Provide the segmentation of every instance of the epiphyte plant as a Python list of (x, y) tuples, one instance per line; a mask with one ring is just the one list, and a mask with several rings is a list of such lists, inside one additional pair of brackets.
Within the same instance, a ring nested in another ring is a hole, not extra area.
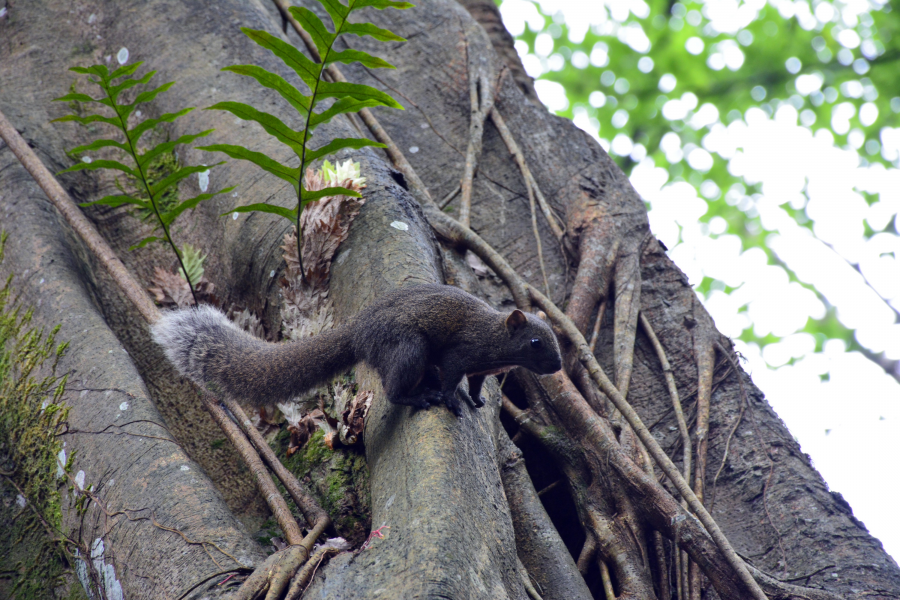
[[(413, 4), (390, 0), (350, 0), (348, 6), (337, 0), (319, 0), (332, 21), (332, 33), (315, 13), (304, 7), (291, 7), (289, 11), (311, 38), (319, 56), (319, 62), (310, 59), (292, 45), (265, 31), (242, 28), (243, 32), (255, 43), (270, 51), (295, 72), (308, 89), (308, 96), (280, 76), (256, 65), (233, 65), (223, 70), (254, 78), (261, 85), (276, 92), (296, 110), (304, 124), (302, 129), (294, 130), (277, 117), (246, 104), (228, 101), (218, 103), (208, 108), (227, 111), (244, 120), (256, 122), (269, 134), (292, 149), (299, 159), (299, 167), (290, 167), (264, 154), (237, 145), (219, 144), (200, 147), (205, 150), (222, 152), (231, 157), (249, 161), (293, 186), (298, 203), (291, 209), (269, 203), (255, 203), (235, 208), (231, 212), (264, 212), (278, 215), (292, 222), (297, 230), (297, 249), (303, 275), (301, 248), (302, 240), (300, 217), (305, 206), (323, 197), (341, 195), (360, 198), (359, 192), (342, 187), (328, 187), (315, 191), (307, 190), (304, 181), (307, 165), (343, 149), (357, 149), (368, 146), (386, 147), (380, 143), (364, 138), (336, 138), (317, 148), (309, 147), (310, 141), (317, 126), (330, 121), (337, 115), (357, 112), (365, 108), (381, 106), (403, 109), (389, 94), (365, 85), (343, 81), (326, 80), (327, 66), (333, 63), (359, 63), (368, 68), (395, 68), (389, 63), (365, 52), (349, 48), (337, 51), (335, 44), (339, 37), (346, 34), (371, 37), (384, 42), (406, 41), (392, 32), (369, 23), (350, 23), (347, 18), (354, 12), (365, 7), (407, 9)], [(335, 101), (323, 111), (314, 111), (328, 97)]]
[(83, 105), (99, 104), (113, 110), (113, 117), (97, 113), (65, 115), (53, 122), (73, 121), (88, 127), (95, 123), (103, 123), (118, 129), (124, 136), (124, 142), (109, 138), (100, 138), (89, 144), (76, 147), (67, 152), (73, 157), (111, 147), (123, 151), (130, 159), (132, 166), (110, 159), (94, 160), (89, 156), (61, 173), (83, 170), (111, 169), (124, 173), (131, 181), (133, 190), (128, 191), (116, 180), (120, 194), (109, 195), (80, 205), (85, 206), (98, 204), (114, 207), (133, 205), (154, 223), (154, 230), (161, 230), (163, 236), (149, 235), (129, 249), (139, 248), (156, 241), (167, 243), (176, 255), (182, 275), (187, 281), (196, 304), (198, 300), (195, 287), (202, 275), (202, 258), (199, 264), (186, 264), (188, 255), (199, 257), (199, 253), (186, 245), (180, 250), (171, 237), (171, 225), (183, 212), (216, 195), (232, 191), (232, 187), (209, 193), (203, 193), (179, 202), (176, 185), (188, 176), (209, 170), (211, 166), (178, 166), (177, 162), (158, 181), (152, 178), (150, 172), (156, 162), (172, 154), (177, 146), (190, 143), (211, 133), (212, 129), (193, 134), (185, 134), (174, 140), (166, 140), (148, 149), (140, 150), (141, 137), (164, 123), (170, 123), (195, 109), (189, 107), (154, 118), (147, 118), (129, 128), (129, 119), (140, 114), (138, 105), (150, 102), (175, 84), (170, 82), (139, 92), (131, 103), (121, 101), (123, 92), (135, 86), (148, 84), (157, 71), (151, 71), (138, 78), (134, 75), (143, 62), (118, 67), (113, 73), (102, 63), (87, 67), (71, 67), (71, 71), (88, 76), (89, 80), (101, 88), (103, 95), (97, 98), (75, 91), (54, 100), (70, 103), (76, 112), (83, 112)]

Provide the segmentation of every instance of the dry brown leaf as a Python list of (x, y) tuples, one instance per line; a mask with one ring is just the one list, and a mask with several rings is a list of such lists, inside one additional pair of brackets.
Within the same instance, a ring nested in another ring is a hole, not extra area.
[(334, 427), (328, 422), (332, 420), (320, 409), (318, 408), (311, 411), (294, 423), (289, 422), (288, 429), (291, 435), (289, 446), (287, 452), (289, 456), (304, 446), (317, 429), (323, 429), (327, 435), (334, 432)]
[[(163, 307), (173, 307), (184, 308), (195, 305), (188, 282), (178, 273), (168, 271), (156, 266), (152, 280), (154, 286), (147, 289), (152, 294), (156, 303)], [(204, 277), (197, 285), (195, 290), (200, 301), (216, 305), (217, 300), (214, 294), (214, 285)]]
[(227, 313), (227, 317), (240, 328), (261, 339), (266, 339), (265, 331), (260, 319), (247, 308), (239, 310), (233, 303), (231, 307)]
[(370, 390), (360, 390), (356, 395), (347, 408), (342, 413), (342, 422), (338, 427), (340, 441), (347, 445), (353, 445), (361, 442), (365, 426), (365, 421), (375, 393)]

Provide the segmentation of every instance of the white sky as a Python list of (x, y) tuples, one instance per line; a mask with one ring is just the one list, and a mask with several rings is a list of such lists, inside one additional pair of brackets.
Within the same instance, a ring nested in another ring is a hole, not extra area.
[[(882, 130), (880, 153), (896, 167), (861, 166), (864, 135), (851, 130), (848, 148), (836, 147), (831, 131), (846, 134), (857, 109), (850, 101), (839, 102), (831, 123), (814, 124), (814, 114), (785, 103), (771, 117), (756, 107), (726, 127), (712, 105), (699, 106), (696, 96), (688, 92), (662, 106), (662, 115), (671, 120), (685, 119), (693, 129), (708, 128), (700, 146), (684, 145), (676, 132), (669, 132), (661, 144), (669, 162), (685, 161), (701, 173), (711, 168), (714, 158), (727, 160), (730, 172), (750, 184), (761, 184), (762, 194), (747, 196), (742, 186), (722, 191), (709, 180), (698, 191), (688, 183), (668, 180), (668, 172), (646, 157), (646, 150), (621, 133), (608, 140), (614, 128), (576, 110), (574, 122), (616, 155), (630, 155), (638, 164), (630, 180), (649, 205), (651, 231), (670, 248), (669, 254), (696, 286), (706, 275), (738, 289), (729, 295), (714, 289), (703, 301), (720, 331), (735, 338), (750, 326), (759, 337), (770, 333), (783, 339), (763, 349), (737, 341), (738, 350), (748, 359), (745, 367), (833, 490), (841, 493), (859, 518), (894, 557), (900, 557), (900, 520), (894, 515), (900, 480), (883, 467), (900, 454), (900, 386), (881, 369), (837, 340), (828, 342), (823, 353), (814, 353), (815, 339), (801, 331), (809, 318), (822, 318), (826, 308), (813, 292), (790, 280), (782, 266), (770, 265), (762, 249), (744, 249), (738, 236), (723, 235), (728, 224), (718, 216), (707, 225), (699, 223), (711, 200), (725, 201), (752, 215), (759, 214), (769, 247), (804, 283), (813, 285), (837, 311), (840, 322), (855, 331), (857, 341), (869, 350), (900, 360), (900, 330), (893, 307), (900, 307), (900, 238), (893, 231), (864, 239), (864, 222), (880, 232), (900, 209), (900, 128)], [(642, 0), (539, 0), (546, 14), (562, 11), (574, 42), (580, 42), (589, 27), (605, 35), (615, 35), (639, 53), (646, 52), (650, 45), (639, 24), (621, 25), (630, 14), (643, 18), (650, 10)], [(812, 13), (806, 1), (771, 0), (785, 18), (794, 17), (805, 30), (827, 21), (843, 22), (844, 29), (837, 39), (848, 49), (862, 46), (853, 28), (872, 6), (865, 0), (818, 4)], [(704, 11), (716, 30), (734, 33), (752, 21), (766, 0), (709, 0)], [(522, 41), (516, 45), (531, 76), (562, 67), (549, 36), (540, 35), (532, 53)], [(529, 27), (536, 32), (543, 26), (534, 4), (527, 0), (504, 0), (501, 10), (506, 26), (514, 35)], [(706, 62), (710, 68), (738, 70), (744, 62), (738, 43), (719, 43)], [(564, 110), (569, 104), (561, 84), (537, 80), (538, 96), (552, 110)], [(842, 98), (870, 100), (878, 92), (857, 81), (840, 87)], [(795, 85), (803, 95), (821, 94), (822, 77), (800, 74)], [(602, 42), (588, 55), (571, 60), (602, 67), (609, 61)], [(784, 209), (806, 209), (815, 234), (797, 224)], [(861, 107), (858, 120), (871, 123), (878, 116), (874, 102)], [(675, 77), (659, 72), (661, 92), (675, 89)], [(704, 40), (690, 38), (688, 51), (701, 53)], [(591, 96), (591, 104), (601, 106), (606, 99), (600, 89)], [(859, 192), (877, 195), (878, 201), (869, 206)], [(627, 122), (628, 112), (619, 110), (612, 121)], [(639, 65), (643, 72), (653, 72), (652, 60)], [(787, 61), (786, 68), (794, 74), (800, 67)], [(792, 100), (802, 108), (802, 96)]]

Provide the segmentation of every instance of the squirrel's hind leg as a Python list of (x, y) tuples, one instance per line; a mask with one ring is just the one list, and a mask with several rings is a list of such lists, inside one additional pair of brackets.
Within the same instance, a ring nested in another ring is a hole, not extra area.
[(473, 405), (476, 408), (480, 408), (485, 405), (485, 401), (481, 396), (481, 390), (485, 379), (485, 375), (468, 375), (469, 391), (469, 395)]
[(375, 365), (381, 376), (383, 385), (389, 401), (395, 404), (427, 408), (442, 401), (443, 397), (440, 390), (423, 388), (421, 384), (428, 380), (427, 343), (425, 339), (412, 339), (390, 349), (385, 349), (378, 357)]

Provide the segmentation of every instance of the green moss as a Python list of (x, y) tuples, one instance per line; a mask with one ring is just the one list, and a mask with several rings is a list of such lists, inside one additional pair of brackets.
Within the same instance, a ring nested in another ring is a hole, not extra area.
[[(66, 379), (55, 375), (56, 363), (68, 344), (56, 344), (55, 337), (59, 326), (48, 332), (31, 326), (32, 311), (21, 308), (12, 298), (9, 279), (0, 291), (0, 468), (3, 472), (3, 495), (14, 501), (4, 502), (0, 522), (5, 523), (0, 541), (0, 573), (4, 574), (0, 586), (0, 596), (16, 599), (56, 598), (55, 590), (64, 586), (68, 568), (67, 551), (57, 534), (62, 522), (59, 486), (62, 482), (57, 479), (57, 456), (62, 449), (58, 434), (67, 418), (68, 410), (61, 401)], [(0, 261), (7, 235), (0, 236)]]
[(281, 455), (284, 463), (300, 480), (304, 482), (325, 511), (329, 514), (339, 535), (356, 544), (361, 543), (367, 535), (371, 518), (370, 504), (369, 473), (365, 458), (360, 448), (345, 448), (329, 449), (324, 443), (324, 432), (320, 430), (314, 433), (304, 446), (290, 457), (285, 456), (291, 435), (284, 428), (276, 437), (273, 444), (275, 451)]
[(221, 439), (214, 440), (210, 443), (210, 447), (214, 450), (217, 450), (223, 448), (225, 444), (226, 440), (223, 438)]
[[(324, 444), (324, 434), (323, 430), (317, 430), (300, 450), (287, 459), (286, 466), (294, 473), (299, 476), (307, 475), (317, 466), (323, 464), (335, 453)], [(286, 450), (290, 436), (289, 432), (284, 427), (275, 439), (276, 451)]]

